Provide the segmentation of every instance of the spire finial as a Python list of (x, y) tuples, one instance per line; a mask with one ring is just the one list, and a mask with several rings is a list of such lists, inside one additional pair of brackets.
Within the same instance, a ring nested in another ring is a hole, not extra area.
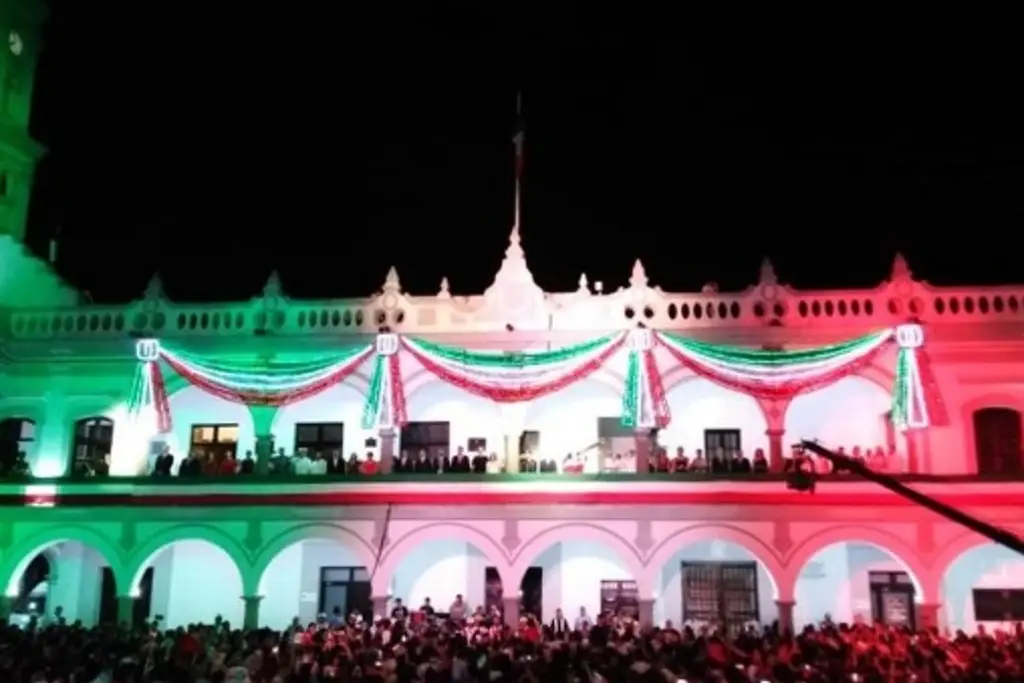
[(639, 288), (646, 287), (648, 283), (648, 279), (644, 268), (640, 259), (637, 259), (633, 267), (630, 283), (633, 287)]
[(394, 266), (391, 266), (387, 274), (384, 286), (384, 290), (389, 291), (395, 291), (400, 290), (400, 282), (397, 270)]
[(450, 291), (450, 287), (449, 282), (446, 276), (441, 279), (440, 288), (437, 296), (442, 299), (446, 299), (451, 297)]
[(279, 275), (276, 269), (271, 272), (263, 289), (263, 294), (264, 298), (271, 298), (281, 296), (283, 291)]
[(147, 286), (144, 295), (144, 299), (151, 301), (161, 299), (164, 297), (164, 290), (161, 279), (158, 273), (154, 273)]
[(505, 252), (506, 258), (511, 259), (520, 260), (524, 258), (524, 250), (522, 249), (521, 242), (520, 232), (518, 224), (515, 224), (510, 232), (509, 241), (509, 245)]
[(774, 267), (770, 259), (765, 257), (762, 262), (760, 273), (760, 284), (774, 285), (778, 282)]
[(578, 283), (579, 286), (578, 289), (579, 292), (589, 292), (589, 284), (588, 279), (585, 273), (581, 273)]
[(890, 279), (893, 281), (910, 279), (912, 277), (912, 273), (905, 258), (901, 253), (897, 252), (894, 258), (892, 266)]

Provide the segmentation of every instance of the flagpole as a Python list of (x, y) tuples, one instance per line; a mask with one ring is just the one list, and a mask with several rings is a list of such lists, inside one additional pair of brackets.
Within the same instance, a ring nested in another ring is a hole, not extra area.
[(521, 189), (523, 162), (524, 132), (522, 118), (522, 97), (521, 92), (517, 92), (516, 107), (516, 132), (514, 141), (515, 143), (515, 195), (514, 218), (514, 231), (517, 235), (520, 229), (521, 219)]

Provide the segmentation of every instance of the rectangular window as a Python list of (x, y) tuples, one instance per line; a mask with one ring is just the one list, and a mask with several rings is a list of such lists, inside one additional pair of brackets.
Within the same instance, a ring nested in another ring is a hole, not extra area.
[(741, 432), (737, 429), (711, 429), (704, 432), (705, 454), (708, 457), (717, 457), (730, 458), (737, 454), (741, 453)]
[(973, 596), (975, 621), (982, 622), (1015, 622), (1024, 621), (1024, 590), (1018, 589), (973, 589)]
[(756, 563), (750, 562), (695, 562), (681, 562), (682, 598), (682, 610), (684, 622), (692, 620), (720, 625), (732, 636), (739, 635), (749, 622), (756, 622), (760, 620)]
[(319, 455), (323, 457), (328, 457), (336, 450), (344, 455), (344, 423), (298, 423), (296, 426), (295, 453), (305, 450), (308, 455)]
[(600, 602), (602, 612), (609, 612), (616, 615), (630, 617), (636, 619), (639, 615), (639, 595), (638, 586), (635, 581), (603, 580), (600, 583)]
[(416, 456), (421, 450), (434, 457), (443, 457), (449, 453), (450, 443), (450, 428), (448, 422), (409, 422), (401, 429), (401, 449), (411, 455)]
[(190, 452), (194, 452), (207, 459), (212, 458), (216, 460), (220, 460), (226, 457), (233, 457), (237, 456), (239, 429), (238, 424), (208, 424), (204, 425), (193, 425), (191, 431)]

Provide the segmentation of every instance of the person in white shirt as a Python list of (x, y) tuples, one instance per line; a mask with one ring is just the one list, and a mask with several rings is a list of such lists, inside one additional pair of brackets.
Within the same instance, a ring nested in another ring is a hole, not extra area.
[(325, 475), (327, 472), (327, 461), (319, 454), (314, 454), (310, 462), (310, 474), (319, 475)]
[(297, 475), (307, 475), (312, 473), (312, 462), (309, 458), (304, 448), (302, 449), (293, 457), (292, 467), (293, 465), (292, 472)]
[(585, 607), (581, 606), (579, 612), (579, 614), (575, 621), (575, 630), (583, 632), (587, 631), (592, 625), (592, 621), (587, 614)]

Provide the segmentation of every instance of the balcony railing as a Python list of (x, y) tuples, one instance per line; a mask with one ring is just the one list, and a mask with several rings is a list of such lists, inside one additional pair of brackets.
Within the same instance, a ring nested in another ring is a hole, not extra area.
[(648, 284), (646, 276), (632, 279), (630, 286), (608, 294), (596, 293), (583, 284), (577, 292), (560, 293), (530, 292), (538, 304), (508, 311), (498, 284), (482, 296), (452, 296), (444, 286), (436, 296), (411, 295), (402, 291), (396, 276), (370, 297), (341, 300), (297, 300), (288, 298), (274, 276), (259, 297), (239, 303), (194, 304), (171, 302), (156, 281), (142, 299), (120, 306), (87, 306), (50, 310), (14, 310), (8, 315), (6, 335), (19, 340), (72, 339), (113, 339), (144, 335), (165, 338), (251, 336), (255, 333), (296, 336), (373, 334), (383, 324), (398, 332), (414, 334), (460, 334), (502, 331), (511, 323), (517, 331), (567, 332), (618, 329), (641, 322), (659, 329), (689, 329), (751, 328), (765, 331), (767, 323), (793, 329), (877, 329), (905, 321), (909, 316), (927, 322), (972, 324), (1024, 320), (1024, 286), (982, 287), (936, 287), (913, 279), (904, 264), (897, 264), (889, 281), (869, 290), (801, 291), (777, 283), (773, 272), (763, 272), (759, 283), (740, 293), (720, 293), (710, 287), (699, 293), (670, 293)]

